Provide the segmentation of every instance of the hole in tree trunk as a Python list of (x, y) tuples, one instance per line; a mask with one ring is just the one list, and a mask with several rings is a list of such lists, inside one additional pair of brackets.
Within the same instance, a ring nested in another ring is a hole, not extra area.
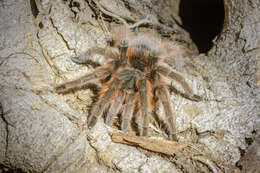
[(212, 41), (217, 35), (221, 32), (224, 21), (224, 5), (223, 0), (181, 0), (180, 7), (180, 14), (179, 14), (182, 20), (184, 29), (189, 32), (192, 39), (197, 46), (199, 50), (200, 53), (205, 53), (209, 51), (213, 44)]

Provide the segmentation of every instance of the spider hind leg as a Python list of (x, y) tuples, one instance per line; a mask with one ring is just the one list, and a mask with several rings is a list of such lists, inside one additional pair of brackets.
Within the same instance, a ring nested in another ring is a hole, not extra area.
[(116, 95), (114, 100), (113, 100), (111, 105), (106, 116), (105, 123), (110, 126), (113, 122), (114, 119), (117, 114), (118, 116), (118, 114), (122, 107), (123, 102), (125, 98), (125, 94), (124, 93), (119, 91), (117, 95)]
[(139, 118), (141, 121), (141, 123), (137, 123), (139, 127), (139, 135), (142, 136), (147, 136), (148, 134), (148, 129), (150, 120), (150, 116), (152, 112), (152, 106), (150, 100), (151, 102), (152, 98), (151, 85), (149, 81), (145, 79), (141, 79), (139, 82), (139, 89), (140, 95), (139, 93), (140, 99), (139, 97), (140, 106), (141, 106), (138, 114), (139, 114), (140, 117)]
[(165, 124), (166, 122), (168, 133), (170, 140), (176, 140), (176, 117), (173, 111), (172, 110), (172, 106), (171, 108), (169, 93), (164, 84), (160, 85), (158, 85), (155, 90), (156, 90), (155, 93), (156, 95), (159, 99), (163, 106), (166, 117)]
[(124, 105), (123, 114), (122, 112), (121, 119), (121, 130), (123, 131), (127, 131), (128, 129), (133, 116), (135, 107), (136, 95), (134, 94), (130, 94), (126, 100), (126, 105)]

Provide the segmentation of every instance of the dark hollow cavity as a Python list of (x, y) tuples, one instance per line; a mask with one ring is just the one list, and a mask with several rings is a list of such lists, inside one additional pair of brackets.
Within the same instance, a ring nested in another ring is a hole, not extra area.
[(192, 39), (197, 46), (199, 50), (200, 53), (207, 53), (213, 45), (213, 44), (212, 40), (221, 32), (224, 21), (224, 4), (223, 0), (181, 0), (180, 6), (180, 10), (179, 14), (182, 20), (183, 28), (190, 33), (190, 35)]

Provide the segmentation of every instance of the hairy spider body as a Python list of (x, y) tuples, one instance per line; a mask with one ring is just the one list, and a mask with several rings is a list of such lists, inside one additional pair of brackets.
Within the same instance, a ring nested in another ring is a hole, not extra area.
[(104, 55), (109, 62), (105, 65), (97, 67), (94, 71), (86, 74), (78, 79), (68, 82), (56, 87), (56, 91), (59, 93), (65, 93), (71, 90), (82, 88), (88, 84), (98, 81), (101, 84), (102, 88), (98, 95), (98, 101), (94, 105), (88, 118), (88, 124), (89, 128), (93, 127), (96, 123), (99, 116), (103, 114), (107, 109), (106, 113), (105, 124), (112, 125), (114, 118), (121, 113), (121, 130), (126, 131), (129, 127), (130, 123), (134, 116), (138, 116), (139, 121), (137, 122), (139, 129), (139, 135), (143, 136), (147, 135), (148, 127), (154, 107), (157, 102), (161, 102), (167, 119), (165, 121), (168, 131), (170, 139), (176, 139), (176, 133), (175, 116), (171, 104), (169, 91), (169, 87), (173, 87), (166, 83), (165, 79), (177, 81), (185, 91), (185, 94), (192, 98), (194, 96), (191, 89), (182, 76), (171, 69), (165, 61), (166, 57), (174, 57), (175, 53), (175, 50), (169, 42), (163, 42), (151, 35), (135, 35), (130, 31), (128, 31), (122, 35), (118, 32), (116, 36), (121, 37), (114, 43), (115, 47), (113, 48), (109, 46), (104, 49), (96, 47), (92, 48), (83, 55), (71, 59), (77, 63), (84, 63), (88, 62), (93, 54), (99, 54)]

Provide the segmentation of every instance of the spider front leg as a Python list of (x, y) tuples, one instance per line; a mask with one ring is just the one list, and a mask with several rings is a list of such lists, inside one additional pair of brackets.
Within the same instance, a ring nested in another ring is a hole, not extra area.
[(88, 127), (91, 128), (96, 124), (98, 118), (103, 112), (106, 106), (109, 102), (111, 99), (111, 98), (115, 92), (118, 88), (120, 84), (120, 80), (118, 78), (114, 78), (108, 89), (100, 99), (100, 100), (93, 108), (91, 114), (88, 118)]
[(169, 136), (170, 140), (176, 140), (176, 119), (175, 115), (172, 110), (169, 92), (168, 91), (165, 85), (166, 84), (162, 84), (157, 86), (156, 85), (155, 92), (156, 97), (158, 97), (163, 106), (166, 117), (167, 118), (166, 122), (167, 128), (168, 126)]
[(126, 55), (128, 47), (128, 42), (125, 37), (124, 35), (123, 38), (121, 38), (119, 47), (121, 60), (123, 63), (126, 59)]

